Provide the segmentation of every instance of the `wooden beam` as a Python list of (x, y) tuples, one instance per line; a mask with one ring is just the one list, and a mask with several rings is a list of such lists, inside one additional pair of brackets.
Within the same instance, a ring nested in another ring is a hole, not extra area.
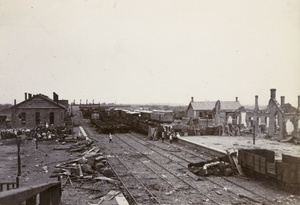
[(60, 182), (49, 182), (51, 183), (47, 183), (33, 186), (18, 188), (20, 189), (13, 189), (8, 191), (2, 192), (0, 192), (0, 204), (3, 205), (16, 204), (20, 204), (30, 198), (50, 188), (51, 187), (59, 184), (60, 186)]

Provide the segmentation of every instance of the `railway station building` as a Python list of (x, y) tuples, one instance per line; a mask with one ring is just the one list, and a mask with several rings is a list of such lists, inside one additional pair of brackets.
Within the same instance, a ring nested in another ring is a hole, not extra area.
[(10, 108), (11, 110), (11, 127), (19, 129), (31, 129), (37, 126), (53, 125), (54, 126), (64, 125), (65, 121), (65, 117), (67, 113), (67, 109), (68, 103), (66, 100), (60, 101), (64, 103), (61, 104), (56, 93), (53, 92), (53, 99), (51, 99), (46, 96), (41, 94), (33, 95), (29, 93), (25, 93), (25, 100), (20, 103), (16, 104)]

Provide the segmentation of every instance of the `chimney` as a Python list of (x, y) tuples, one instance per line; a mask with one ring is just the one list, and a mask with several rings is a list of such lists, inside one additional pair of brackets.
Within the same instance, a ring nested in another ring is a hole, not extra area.
[(54, 91), (53, 93), (53, 101), (57, 103), (58, 103), (58, 96)]
[(14, 99), (14, 105), (16, 105), (16, 99)]
[(271, 99), (275, 99), (276, 97), (276, 89), (270, 89), (271, 93)]
[(258, 111), (259, 110), (258, 103), (258, 95), (256, 95), (255, 98), (255, 106), (254, 110)]
[(194, 102), (194, 97), (191, 97), (191, 102)]
[(285, 97), (283, 96), (281, 96), (281, 107), (283, 107), (285, 103)]
[(28, 98), (29, 100), (32, 96), (32, 94), (30, 93), (28, 93)]
[(236, 97), (236, 102), (238, 102), (238, 97)]
[(25, 100), (27, 100), (27, 93), (25, 91)]
[(300, 96), (298, 94), (298, 108), (300, 108)]

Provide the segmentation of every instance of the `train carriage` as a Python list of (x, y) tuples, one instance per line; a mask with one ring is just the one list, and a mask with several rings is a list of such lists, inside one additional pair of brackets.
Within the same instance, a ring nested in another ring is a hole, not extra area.
[(264, 177), (274, 180), (278, 185), (280, 187), (284, 190), (289, 192), (293, 194), (300, 195), (300, 158), (282, 154), (282, 160), (275, 160), (275, 152), (270, 150), (262, 149), (239, 149), (238, 152), (238, 161), (242, 168), (246, 173), (250, 172), (256, 174), (257, 176)]

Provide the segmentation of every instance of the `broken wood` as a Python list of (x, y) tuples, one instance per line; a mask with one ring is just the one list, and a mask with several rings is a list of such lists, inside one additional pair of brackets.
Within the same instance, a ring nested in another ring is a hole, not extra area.
[(83, 173), (81, 167), (80, 163), (79, 165), (78, 163), (79, 173), (81, 179), (83, 177)]
[(64, 187), (66, 185), (68, 181), (69, 181), (72, 187), (75, 188), (71, 179), (69, 175), (68, 174), (66, 181), (65, 180)]
[(88, 150), (81, 154), (83, 155), (87, 154), (95, 150), (97, 147), (93, 147), (92, 149)]
[(238, 160), (236, 156), (232, 156), (232, 159), (238, 171), (239, 175), (244, 176), (245, 176), (245, 175), (242, 170), (241, 166), (238, 164)]
[(236, 169), (235, 164), (233, 160), (229, 151), (230, 150), (226, 150), (227, 155), (229, 159), (232, 169), (235, 170)]
[(68, 150), (70, 148), (66, 147), (57, 147), (53, 148), (53, 150)]
[(260, 203), (258, 204), (262, 203), (248, 196), (243, 195), (241, 194), (237, 194), (239, 197), (244, 198), (250, 201), (256, 203)]
[(96, 177), (93, 179), (98, 180), (102, 180), (107, 181), (114, 182), (116, 181), (112, 179), (107, 177)]
[(187, 175), (193, 178), (194, 180), (198, 181), (199, 179), (199, 177), (193, 173), (189, 171), (187, 171)]

